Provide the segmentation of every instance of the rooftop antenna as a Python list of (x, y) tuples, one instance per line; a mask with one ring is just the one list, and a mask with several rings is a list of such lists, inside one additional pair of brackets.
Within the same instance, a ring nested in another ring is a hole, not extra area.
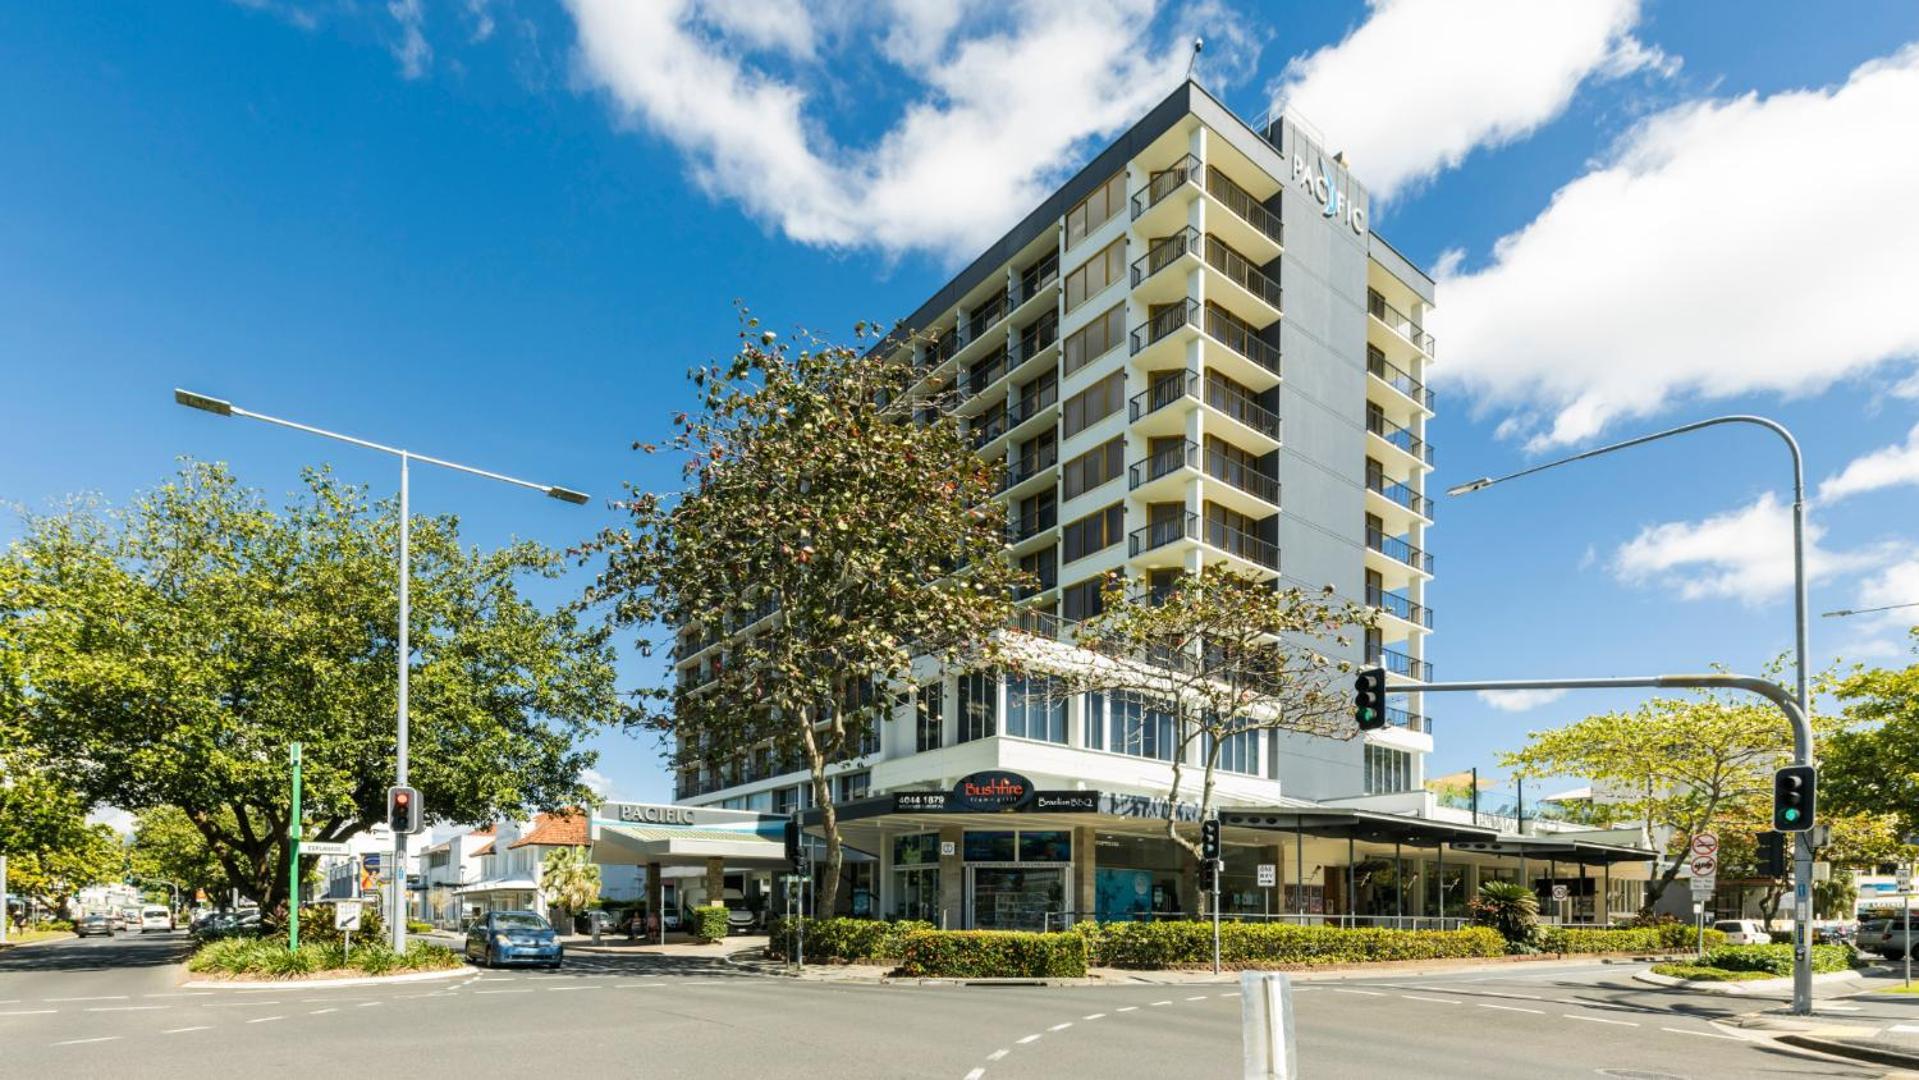
[(1203, 38), (1196, 36), (1193, 41), (1193, 49), (1186, 74), (1186, 79), (1191, 80), (1198, 59), (1203, 49)]

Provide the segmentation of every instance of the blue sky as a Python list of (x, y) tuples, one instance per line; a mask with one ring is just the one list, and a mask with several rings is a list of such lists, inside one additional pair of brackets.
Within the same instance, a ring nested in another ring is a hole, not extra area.
[[(1718, 411), (1762, 411), (1796, 429), (1821, 494), (1813, 610), (1918, 599), (1919, 478), (1918, 273), (1901, 253), (1919, 244), (1903, 199), (1919, 186), (1909, 118), (1919, 113), (1919, 10), (1906, 3), (1581, 3), (1542, 24), (1507, 0), (1437, 16), (1427, 3), (1102, 2), (1027, 9), (990, 0), (943, 6), (496, 0), (253, 0), (140, 6), (73, 0), (0, 10), (0, 499), (40, 509), (77, 490), (121, 500), (166, 476), (177, 454), (229, 460), (246, 481), (278, 494), (317, 460), (384, 492), (395, 482), (390, 462), (171, 406), (171, 386), (197, 387), (249, 406), (604, 496), (675, 479), (628, 449), (688, 399), (683, 370), (730, 349), (737, 298), (775, 325), (834, 331), (903, 315), (1176, 81), (1190, 34), (1207, 37), (1200, 77), (1245, 116), (1284, 94), (1350, 156), (1378, 194), (1374, 225), (1419, 263), (1442, 270), (1435, 488)], [(1782, 590), (1784, 455), (1758, 433), (1727, 429), (1444, 503), (1428, 542), (1439, 563), (1431, 657), (1442, 677), (1644, 673), (1723, 664), (1750, 671), (1790, 645), (1789, 596)], [(566, 546), (615, 516), (425, 469), (414, 477), (416, 510), (457, 513), (480, 544), (521, 536)], [(1470, 697), (1438, 701), (1434, 773), (1481, 764), (1534, 729), (1633, 699), (1582, 694), (1516, 711)], [(1815, 623), (1815, 657), (1900, 662), (1908, 621)], [(666, 797), (653, 746), (608, 738), (601, 768), (624, 798)]]

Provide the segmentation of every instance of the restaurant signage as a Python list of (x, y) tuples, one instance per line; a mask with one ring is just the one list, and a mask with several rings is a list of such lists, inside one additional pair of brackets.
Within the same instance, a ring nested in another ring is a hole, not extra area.
[(989, 771), (966, 776), (950, 791), (897, 791), (892, 793), (894, 813), (993, 813), (1015, 811), (1063, 813), (1099, 813), (1102, 794), (1096, 791), (1062, 790), (1038, 790), (1025, 776), (1003, 771)]
[(963, 777), (955, 784), (948, 803), (949, 809), (974, 812), (1000, 812), (1024, 809), (1032, 802), (1035, 790), (1031, 781), (1022, 775), (1002, 770), (992, 770), (974, 773)]

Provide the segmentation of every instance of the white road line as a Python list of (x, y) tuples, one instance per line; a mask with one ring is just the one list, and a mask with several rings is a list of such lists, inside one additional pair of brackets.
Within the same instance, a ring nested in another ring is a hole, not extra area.
[(970, 1071), (965, 1075), (964, 1080), (978, 1080), (986, 1074), (984, 1067), (976, 1067)]
[(1064, 1030), (1072, 1026), (1072, 1022), (1068, 1021), (1051, 1026), (1048, 1030), (1050, 1032), (1056, 1032)]
[(1150, 1003), (1150, 1007), (1165, 1006), (1170, 1005), (1174, 1002), (1170, 999), (1158, 1001)]
[(1667, 1027), (1661, 1027), (1663, 1031), (1681, 1034), (1743, 1042), (1748, 1040), (1739, 1036), (1715, 1032)]
[(89, 1007), (83, 1011), (94, 1012), (146, 1011), (169, 1009), (171, 1006), (165, 1005), (130, 1005), (128, 1006), (99, 1006)]
[(1566, 1018), (1583, 1021), (1621, 1026), (1640, 1026), (1636, 1023), (1601, 1017), (1584, 1016), (1577, 1014), (1561, 1014)]
[(51, 1009), (33, 1009), (31, 1010), (18, 1010), (0, 1011), (0, 1016), (14, 1016), (37, 1015), (55, 1014), (59, 1010)]
[(337, 1012), (338, 1010), (335, 1006), (318, 1010), (314, 1010), (308, 1015), (322, 1015)]
[(1387, 996), (1384, 992), (1345, 988), (1334, 988), (1335, 992), (1371, 996)]
[(593, 985), (577, 986), (551, 987), (546, 988), (550, 992), (571, 991), (597, 989), (602, 988), (600, 985), (594, 984)]
[(987, 1060), (996, 1062), (1002, 1059), (1009, 1053), (1009, 1049), (1005, 1048), (1001, 1048), (987, 1055)]
[(1537, 995), (1503, 992), (1486, 990), (1488, 991), (1480, 991), (1483, 995), (1519, 1000), (1537, 1001), (1542, 999)]
[(285, 1018), (283, 1015), (281, 1016), (274, 1016), (255, 1018), (245, 1021), (250, 1024), (254, 1024), (280, 1020)]
[[(1219, 996), (1226, 997), (1239, 997), (1241, 993), (1236, 991), (1222, 994)], [(1310, 987), (1296, 987), (1295, 991), (1306, 989), (1317, 989)]]
[(267, 1001), (246, 1001), (211, 1003), (203, 1003), (200, 1007), (210, 1008), (231, 1007), (248, 1007), (274, 1005), (280, 1004), (279, 1000), (269, 1000)]
[(1919, 1025), (1905, 1024), (1895, 1024), (1890, 1026), (1887, 1030), (1894, 1033), (1910, 1034), (1919, 1033)]
[(1029, 1044), (1041, 1038), (1043, 1033), (1034, 1033), (1019, 1039), (1015, 1041), (1021, 1045)]
[(1416, 994), (1401, 994), (1402, 999), (1412, 1000), (1453, 1005), (1460, 1004), (1460, 1001), (1453, 999), (1448, 999)]
[(514, 989), (480, 990), (472, 992), (477, 995), (518, 994), (532, 993), (536, 991), (530, 988)]
[(142, 998), (168, 998), (179, 997), (212, 996), (215, 991), (178, 991), (174, 992), (142, 994)]
[(18, 1004), (23, 999), (5, 999), (0, 1001), (0, 1005), (11, 1004)]
[(47, 1002), (77, 1002), (111, 1000), (126, 1000), (129, 995), (109, 995), (49, 998), (41, 999)]
[(121, 1038), (121, 1036), (105, 1036), (99, 1037), (76, 1039), (56, 1042), (50, 1045), (57, 1046), (77, 1045), (113, 1041)]
[(469, 981), (488, 982), (501, 982), (516, 981), (516, 977), (506, 976), (508, 977), (481, 977), (475, 980)]
[(1095, 1013), (1083, 1017), (1082, 1019), (1088, 1021), (1093, 1021), (1104, 1017), (1108, 1014), (1102, 1013)]
[(1477, 1002), (1477, 1007), (1508, 1011), (1536, 1014), (1543, 1014), (1543, 1010), (1524, 1007), (1482, 1002)]
[(356, 1007), (372, 1007), (384, 1004), (384, 1002), (378, 1001), (368, 1001), (359, 1003)]
[(1184, 999), (1187, 1001), (1198, 1001), (1207, 999), (1208, 995), (1198, 995), (1196, 996), (1190, 996)]
[(210, 1025), (198, 1025), (165, 1030), (161, 1034), (171, 1034), (184, 1033), (211, 1029)]
[(1140, 1007), (1136, 1006), (1128, 1006), (1126, 1007), (1121, 1007), (1115, 1011), (1122, 1013), (1133, 1011), (1135, 1011)]
[(1830, 1004), (1817, 1007), (1821, 1011), (1857, 1012), (1861, 1010), (1861, 1006)]

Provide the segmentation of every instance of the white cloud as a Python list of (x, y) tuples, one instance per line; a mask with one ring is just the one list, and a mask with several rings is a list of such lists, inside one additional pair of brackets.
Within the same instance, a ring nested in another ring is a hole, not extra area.
[(403, 77), (410, 79), (423, 77), (431, 62), (433, 51), (425, 36), (424, 27), (425, 15), (421, 0), (388, 0), (387, 11), (400, 29), (400, 40), (389, 49), (400, 64)]
[(1344, 150), (1355, 173), (1381, 198), (1459, 164), (1474, 150), (1520, 140), (1563, 112), (1581, 83), (1591, 77), (1616, 78), (1645, 68), (1670, 74), (1678, 63), (1628, 33), (1639, 18), (1639, 0), (1563, 0), (1549, 4), (1531, 0), (1374, 0), (1369, 18), (1342, 41), (1293, 60), (1282, 75), (1274, 97), (1326, 134), (1330, 151)]
[(1919, 484), (1919, 425), (1915, 425), (1904, 444), (1886, 447), (1854, 459), (1839, 473), (1827, 479), (1820, 485), (1818, 494), (1821, 501), (1831, 501), (1857, 494), (1895, 486)]
[(491, 0), (466, 0), (467, 16), (470, 27), (469, 44), (482, 43), (490, 38), (496, 28), (496, 22), (490, 10)]
[[(1616, 577), (1627, 584), (1654, 585), (1676, 592), (1682, 599), (1734, 599), (1753, 606), (1789, 593), (1794, 579), (1790, 508), (1767, 491), (1750, 505), (1694, 522), (1670, 522), (1647, 526), (1615, 552), (1611, 566)], [(1806, 527), (1807, 572), (1809, 581), (1866, 570), (1885, 563), (1892, 553), (1884, 547), (1836, 553), (1819, 546), (1824, 530), (1809, 520)]]
[(123, 837), (132, 836), (135, 823), (135, 815), (123, 809), (103, 804), (94, 808), (85, 818), (89, 824), (106, 824)]
[(602, 801), (612, 798), (614, 783), (611, 778), (599, 770), (589, 767), (581, 771), (579, 778), (580, 782), (593, 792)]
[(695, 13), (699, 19), (732, 43), (757, 49), (771, 49), (803, 58), (814, 56), (815, 32), (813, 19), (801, 0), (699, 0)]
[(892, 127), (864, 146), (840, 146), (828, 132), (821, 106), (847, 89), (833, 79), (837, 56), (801, 69), (755, 62), (754, 52), (777, 43), (789, 50), (808, 37), (793, 28), (782, 41), (763, 28), (742, 31), (726, 4), (695, 6), (687, 0), (566, 0), (578, 28), (578, 67), (585, 80), (606, 92), (623, 119), (670, 142), (685, 156), (698, 183), (715, 196), (732, 199), (795, 241), (837, 248), (872, 247), (890, 253), (926, 249), (952, 262), (971, 257), (1056, 186), (1094, 143), (1121, 131), (1180, 82), (1190, 46), (1183, 30), (1198, 11), (1224, 21), (1223, 11), (1203, 4), (1165, 26), (1151, 0), (1092, 0), (1071, 4), (974, 4), (947, 11), (934, 4), (898, 2), (868, 12), (890, 83), (907, 99)]
[(1521, 689), (1517, 690), (1496, 690), (1478, 691), (1477, 696), (1485, 703), (1498, 710), (1506, 712), (1525, 712), (1558, 701), (1568, 692), (1562, 689)]
[(1904, 211), (1919, 183), (1919, 140), (1903, 137), (1919, 114), (1919, 46), (1909, 45), (1888, 58), (1861, 65), (1841, 86), (1689, 103), (1650, 117), (1622, 139), (1608, 160), (1559, 190), (1544, 213), (1494, 246), (1490, 266), (1442, 278), (1433, 324), (1445, 352), (1435, 375), (1462, 383), (1485, 406), (1544, 411), (1542, 425), (1529, 425), (1533, 449), (1587, 439), (1620, 418), (1648, 416), (1683, 398), (1713, 399), (1759, 391), (1817, 393), (1836, 380), (1919, 355), (1919, 319), (1913, 318), (1912, 297), (1919, 292), (1919, 216)]

